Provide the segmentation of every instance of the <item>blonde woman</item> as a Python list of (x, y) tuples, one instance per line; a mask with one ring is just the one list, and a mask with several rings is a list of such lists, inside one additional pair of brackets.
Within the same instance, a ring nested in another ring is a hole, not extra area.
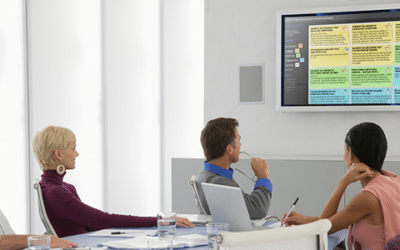
[[(74, 186), (63, 181), (66, 171), (75, 169), (75, 160), (80, 154), (76, 151), (76, 139), (74, 133), (70, 130), (66, 128), (54, 126), (49, 126), (36, 133), (33, 139), (32, 143), (34, 154), (43, 172), (42, 178), (40, 183), (48, 216), (58, 236), (63, 237), (104, 229), (108, 228), (129, 227), (152, 227), (157, 225), (157, 221), (156, 217), (142, 217), (127, 215), (110, 214), (91, 207), (81, 201)], [(185, 218), (177, 218), (177, 225), (185, 227), (193, 227), (193, 224)]]

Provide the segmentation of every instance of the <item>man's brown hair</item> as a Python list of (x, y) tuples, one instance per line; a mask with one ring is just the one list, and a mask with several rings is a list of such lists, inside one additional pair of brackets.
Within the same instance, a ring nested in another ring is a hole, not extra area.
[(226, 147), (230, 144), (235, 148), (235, 140), (236, 136), (235, 132), (235, 128), (239, 126), (238, 120), (231, 118), (216, 118), (218, 119), (211, 120), (207, 123), (201, 134), (201, 142), (206, 160), (209, 161), (219, 158), (224, 155)]

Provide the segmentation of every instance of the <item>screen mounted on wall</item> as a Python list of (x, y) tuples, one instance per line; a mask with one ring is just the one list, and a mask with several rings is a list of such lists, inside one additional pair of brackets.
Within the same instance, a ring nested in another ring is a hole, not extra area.
[(379, 8), (373, 6), (347, 7), (346, 9), (302, 10), (278, 12), (278, 35), (277, 44), (278, 48), (277, 57), (277, 111), (356, 111), (395, 110), (400, 111), (400, 4), (393, 6), (379, 6)]

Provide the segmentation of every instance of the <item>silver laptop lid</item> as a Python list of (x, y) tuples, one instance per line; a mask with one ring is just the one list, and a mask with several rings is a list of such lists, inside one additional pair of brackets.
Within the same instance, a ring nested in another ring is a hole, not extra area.
[(224, 222), (229, 224), (230, 231), (249, 231), (253, 230), (252, 224), (250, 219), (246, 205), (244, 200), (242, 192), (240, 188), (221, 185), (212, 184), (208, 183), (201, 183), (213, 220), (216, 223)]

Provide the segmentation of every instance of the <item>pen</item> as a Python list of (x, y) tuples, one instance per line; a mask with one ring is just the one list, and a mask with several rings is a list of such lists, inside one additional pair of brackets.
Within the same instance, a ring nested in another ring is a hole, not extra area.
[(299, 199), (299, 197), (297, 197), (297, 198), (290, 208), (288, 213), (286, 215), (284, 219), (281, 224), (281, 228), (283, 226), (284, 222), (285, 222), (289, 215), (293, 210), (296, 204)]
[(144, 231), (134, 231), (132, 232), (111, 232), (112, 235), (124, 234), (135, 233), (141, 233)]

